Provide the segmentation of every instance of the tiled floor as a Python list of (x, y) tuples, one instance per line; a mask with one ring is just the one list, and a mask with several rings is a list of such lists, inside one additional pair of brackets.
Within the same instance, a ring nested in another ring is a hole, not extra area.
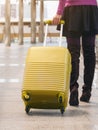
[[(61, 116), (61, 114), (59, 110), (44, 110), (32, 109), (32, 111), (30, 115), (26, 115), (25, 111), (24, 110), (24, 106), (23, 102), (21, 98), (21, 92), (23, 79), (23, 75), (25, 63), (25, 58), (28, 48), (33, 45), (26, 43), (22, 46), (13, 43), (11, 47), (5, 47), (5, 45), (1, 43), (0, 46), (0, 130), (98, 130), (98, 64), (96, 67), (95, 76), (93, 85), (92, 96), (91, 100), (89, 104), (87, 103), (80, 102), (80, 103), (79, 107), (72, 107), (68, 105), (65, 112), (63, 116)], [(83, 76), (82, 55), (81, 57), (80, 70), (79, 85), (80, 83), (79, 94), (81, 95), (82, 78)]]

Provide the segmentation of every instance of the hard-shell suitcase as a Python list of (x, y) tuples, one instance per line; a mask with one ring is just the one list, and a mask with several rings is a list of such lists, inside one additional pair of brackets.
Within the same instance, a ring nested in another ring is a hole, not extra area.
[[(22, 91), (22, 98), (25, 104), (25, 109), (26, 113), (29, 113), (30, 108), (34, 108), (51, 109), (60, 109), (61, 113), (63, 114), (67, 106), (68, 98), (69, 87), (71, 68), (71, 57), (69, 52), (67, 48), (61, 47), (49, 47), (45, 46), (43, 47), (33, 47), (29, 48), (28, 53), (26, 59), (26, 63), (24, 75), (24, 79)], [(47, 33), (48, 32), (44, 33), (47, 34)], [(46, 42), (47, 41), (43, 42), (46, 43)]]

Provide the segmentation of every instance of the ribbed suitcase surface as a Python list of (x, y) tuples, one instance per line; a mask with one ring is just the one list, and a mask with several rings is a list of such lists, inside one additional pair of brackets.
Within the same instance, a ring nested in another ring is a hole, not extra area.
[[(67, 49), (62, 47), (31, 47), (28, 51), (27, 57), (26, 60), (26, 64), (24, 74), (24, 79), (22, 93), (22, 97), (25, 103), (26, 107), (26, 111), (27, 113), (30, 108), (50, 108), (65, 109), (66, 105), (67, 107), (68, 94), (70, 77), (71, 67), (71, 58), (69, 53)], [(60, 104), (59, 98), (60, 96), (62, 97), (61, 100), (62, 100)]]

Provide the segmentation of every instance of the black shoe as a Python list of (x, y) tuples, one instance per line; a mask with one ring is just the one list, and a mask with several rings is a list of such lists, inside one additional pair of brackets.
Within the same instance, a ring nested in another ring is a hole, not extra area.
[(69, 103), (71, 106), (78, 106), (79, 105), (78, 96), (78, 89), (79, 88), (75, 87), (71, 90), (70, 94), (70, 98)]
[(88, 103), (90, 99), (91, 95), (91, 93), (88, 89), (88, 91), (83, 92), (81, 98), (80, 96), (80, 101), (87, 102)]

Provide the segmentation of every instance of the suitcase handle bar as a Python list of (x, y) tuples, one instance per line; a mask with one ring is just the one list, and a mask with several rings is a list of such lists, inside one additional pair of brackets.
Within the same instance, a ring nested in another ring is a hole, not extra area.
[[(46, 24), (45, 33), (44, 41), (43, 46), (46, 46), (46, 42), (48, 31), (48, 26), (52, 24), (52, 20), (48, 20), (44, 22)], [(62, 39), (63, 27), (63, 25), (66, 23), (62, 20), (60, 21), (61, 27), (60, 32), (59, 45), (61, 48)]]
[[(53, 26), (52, 21), (53, 20), (47, 20), (43, 22), (46, 24), (52, 25), (50, 24), (52, 24)], [(60, 20), (59, 24), (65, 24), (65, 21), (64, 20)]]

